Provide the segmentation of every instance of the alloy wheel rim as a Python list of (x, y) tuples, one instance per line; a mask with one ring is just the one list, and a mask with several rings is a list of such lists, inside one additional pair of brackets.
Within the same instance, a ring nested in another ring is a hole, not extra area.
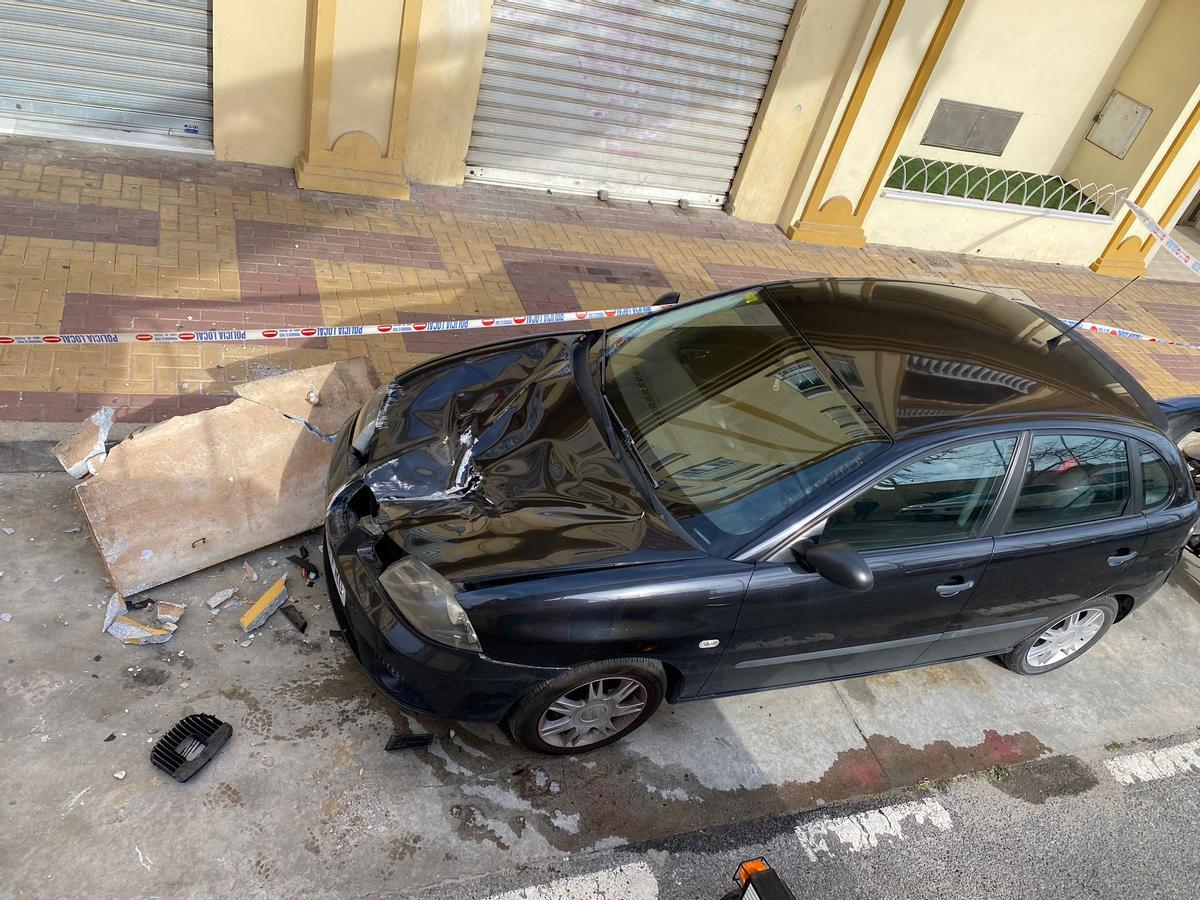
[(540, 737), (551, 746), (566, 748), (583, 748), (621, 734), (632, 726), (644, 710), (648, 701), (646, 685), (629, 677), (611, 676), (596, 679), (573, 688), (551, 703), (539, 720), (538, 728)]
[(1064, 661), (1079, 652), (1097, 635), (1103, 625), (1105, 618), (1103, 610), (1096, 608), (1089, 608), (1069, 615), (1053, 625), (1040, 635), (1027, 652), (1027, 662), (1031, 667), (1042, 668)]

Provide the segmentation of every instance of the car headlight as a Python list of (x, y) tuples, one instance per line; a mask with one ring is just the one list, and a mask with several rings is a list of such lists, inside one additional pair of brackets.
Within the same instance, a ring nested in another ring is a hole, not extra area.
[(456, 599), (454, 585), (427, 565), (411, 557), (407, 557), (386, 568), (379, 578), (381, 584), (407, 622), (416, 630), (429, 639), (451, 647), (481, 652), (481, 646), (466, 613)]

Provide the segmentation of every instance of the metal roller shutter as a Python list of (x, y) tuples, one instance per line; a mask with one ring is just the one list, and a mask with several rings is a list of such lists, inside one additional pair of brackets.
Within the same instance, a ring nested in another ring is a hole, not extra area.
[(467, 178), (495, 183), (589, 193), (604, 189), (615, 197), (723, 205), (792, 13), (792, 0), (592, 0), (495, 0), (477, 109), (467, 161)]
[(37, 121), (187, 137), (212, 142), (211, 34), (211, 0), (0, 0), (0, 114), (22, 121)]

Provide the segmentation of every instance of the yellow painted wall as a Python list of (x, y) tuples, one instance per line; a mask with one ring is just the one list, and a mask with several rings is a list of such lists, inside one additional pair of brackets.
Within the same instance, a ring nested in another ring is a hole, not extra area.
[(352, 131), (364, 131), (374, 136), (382, 151), (386, 151), (390, 126), (404, 0), (338, 0), (334, 31), (334, 57), (330, 98), (329, 138), (331, 144), (342, 134)]
[(871, 88), (855, 121), (855, 125), (838, 164), (825, 197), (846, 196), (856, 203), (884, 144), (947, 4), (945, 0), (907, 0), (871, 84)]
[(876, 0), (799, 0), (796, 10), (731, 191), (733, 216), (757, 222), (777, 222), (787, 195), (810, 140), (821, 131), (818, 126), (821, 111), (847, 53), (853, 53), (862, 14), (875, 8)]
[(477, 100), (492, 6), (491, 0), (425, 0), (414, 77), (413, 105), (411, 109), (405, 163), (406, 173), (413, 182), (457, 186), (463, 182), (466, 157)]
[[(1056, 173), (1081, 139), (1120, 66), (1136, 42), (1146, 21), (1143, 14), (1154, 9), (1159, 0), (970, 0), (965, 5), (900, 146), (900, 153), (1043, 173)], [(1002, 157), (924, 146), (921, 140), (940, 98), (1017, 110), (1024, 113)]]
[(218, 159), (290, 166), (303, 144), (306, 106), (305, 43), (307, 0), (213, 0), (213, 54), (214, 152)]
[(824, 160), (830, 152), (840, 122), (847, 109), (854, 86), (860, 77), (889, 5), (889, 0), (868, 0), (858, 18), (857, 26), (850, 36), (835, 72), (825, 92), (810, 136), (775, 223), (784, 231), (800, 217), (803, 208), (811, 194)]
[(1116, 81), (1113, 88), (1151, 107), (1152, 113), (1122, 161), (1084, 139), (1064, 171), (1085, 183), (1112, 184), (1122, 187), (1134, 187), (1142, 182), (1166, 143), (1170, 141), (1181, 119), (1186, 117), (1191, 107), (1191, 97), (1200, 77), (1200, 7), (1195, 0), (1162, 0)]
[(944, 204), (879, 196), (874, 202), (863, 226), (870, 242), (946, 252), (1021, 259), (1086, 266), (1095, 259), (1113, 230), (1113, 223), (1107, 219), (1099, 222), (1054, 218), (989, 209), (966, 208)]

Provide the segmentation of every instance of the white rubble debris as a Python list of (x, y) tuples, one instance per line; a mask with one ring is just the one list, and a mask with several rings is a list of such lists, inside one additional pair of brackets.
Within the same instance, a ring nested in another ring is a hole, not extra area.
[(114, 409), (106, 406), (100, 409), (80, 425), (72, 434), (55, 445), (53, 449), (54, 455), (72, 477), (82, 478), (89, 474), (95, 475), (106, 458), (105, 443), (113, 423)]

